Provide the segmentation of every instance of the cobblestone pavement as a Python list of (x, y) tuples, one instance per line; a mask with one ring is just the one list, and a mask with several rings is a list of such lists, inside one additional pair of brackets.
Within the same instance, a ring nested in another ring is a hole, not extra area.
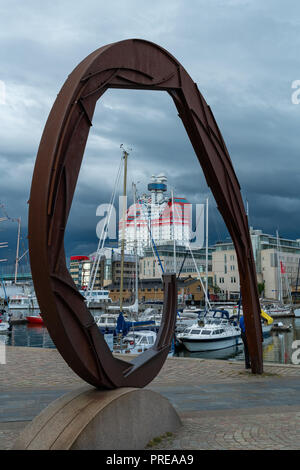
[(200, 413), (194, 413), (194, 417), (188, 417), (182, 416), (183, 426), (181, 430), (172, 437), (163, 439), (161, 443), (151, 447), (153, 449), (176, 450), (291, 450), (298, 450), (300, 447), (300, 410), (298, 407), (298, 411), (292, 411), (261, 413), (251, 410), (251, 413), (244, 414), (239, 414), (239, 410), (233, 411), (227, 415), (218, 414), (214, 416), (204, 416)]
[[(244, 370), (243, 363), (235, 361), (214, 360), (183, 358), (169, 358), (160, 373), (148, 387), (164, 395), (170, 400), (181, 416), (183, 427), (173, 436), (163, 439), (157, 439), (152, 448), (159, 449), (300, 449), (300, 366), (265, 364), (263, 376), (255, 376)], [(55, 349), (16, 347), (7, 347), (7, 363), (0, 366), (0, 449), (10, 449), (20, 430), (52, 401), (64, 393), (83, 384), (82, 380), (74, 374)]]

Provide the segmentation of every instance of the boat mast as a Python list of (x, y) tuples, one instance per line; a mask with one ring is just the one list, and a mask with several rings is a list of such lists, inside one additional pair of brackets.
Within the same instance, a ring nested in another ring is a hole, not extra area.
[(297, 276), (296, 283), (296, 287), (295, 292), (296, 290), (295, 296), (297, 301), (298, 296), (297, 291), (298, 293), (298, 284), (299, 280), (300, 264), (300, 259), (299, 257), (298, 265)]
[(94, 288), (101, 258), (104, 248), (106, 240), (108, 233), (108, 229), (111, 218), (113, 211), (115, 198), (121, 174), (122, 166), (122, 162), (123, 156), (120, 161), (116, 178), (109, 206), (109, 210), (107, 218), (103, 226), (101, 234), (99, 240), (96, 253), (91, 269), (87, 289), (86, 294), (87, 304), (88, 307), (92, 299), (92, 295)]
[(205, 309), (207, 309), (208, 290), (208, 197), (206, 200), (206, 278), (205, 287), (206, 291), (205, 302)]
[(277, 263), (278, 285), (278, 301), (282, 303), (282, 287), (281, 270), (280, 262), (279, 249), (280, 245), (279, 244), (279, 237), (278, 230), (276, 231), (277, 245)]
[(173, 241), (173, 270), (176, 275), (177, 268), (176, 270), (176, 245), (175, 234), (174, 215), (174, 197), (173, 188), (171, 192), (172, 204), (172, 223), (173, 231), (172, 229)]
[(15, 270), (15, 275), (14, 279), (15, 285), (17, 282), (18, 269), (19, 257), (19, 253), (20, 235), (21, 222), (21, 218), (20, 216), (17, 220), (18, 224), (18, 233), (17, 242), (16, 253)]
[[(124, 262), (125, 240), (126, 217), (126, 207), (127, 183), (127, 162), (129, 153), (123, 148), (124, 170), (123, 188), (122, 221), (122, 228), (121, 251), (121, 268), (120, 291), (120, 312), (122, 311), (123, 305), (123, 296), (124, 274)], [(123, 144), (119, 147), (122, 148)]]
[(134, 244), (135, 258), (135, 301), (136, 313), (138, 313), (138, 300), (139, 302), (138, 295), (138, 259), (137, 238), (137, 223), (136, 216), (137, 218), (136, 201), (137, 197), (136, 196), (136, 184), (132, 183), (133, 194), (134, 210), (134, 229), (135, 233), (134, 236), (135, 240)]

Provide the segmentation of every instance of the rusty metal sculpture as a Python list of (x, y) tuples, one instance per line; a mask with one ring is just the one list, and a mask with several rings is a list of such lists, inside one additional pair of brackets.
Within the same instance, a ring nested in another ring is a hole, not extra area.
[(242, 298), (253, 373), (262, 373), (262, 341), (259, 304), (255, 268), (247, 220), (240, 192), (240, 187), (222, 136), (211, 111), (195, 84), (180, 63), (162, 47), (143, 40), (131, 39), (104, 46), (91, 54), (76, 67), (64, 84), (54, 104), (47, 121), (39, 147), (31, 188), (29, 212), (29, 242), (32, 276), (43, 319), (58, 350), (72, 369), (87, 382), (97, 387), (110, 389), (125, 386), (143, 387), (152, 380), (161, 368), (167, 356), (175, 325), (177, 296), (175, 275), (164, 277), (165, 297), (162, 324), (154, 347), (140, 355), (130, 363), (114, 358), (75, 285), (66, 266), (64, 247), (64, 233), (90, 128), (96, 103), (108, 88), (155, 90), (167, 91), (172, 97), (217, 203), (234, 243), (238, 259)]

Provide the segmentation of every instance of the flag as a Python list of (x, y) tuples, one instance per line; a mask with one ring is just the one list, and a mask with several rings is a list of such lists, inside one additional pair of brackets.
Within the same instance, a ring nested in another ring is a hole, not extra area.
[(280, 261), (281, 273), (282, 274), (286, 274), (286, 269), (282, 261)]

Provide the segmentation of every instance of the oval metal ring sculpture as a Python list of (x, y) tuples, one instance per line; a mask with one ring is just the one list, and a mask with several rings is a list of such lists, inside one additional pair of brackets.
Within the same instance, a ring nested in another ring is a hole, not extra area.
[(161, 368), (167, 356), (176, 321), (177, 295), (175, 275), (164, 276), (165, 293), (164, 314), (160, 330), (154, 347), (140, 355), (130, 363), (114, 358), (75, 285), (66, 266), (64, 247), (64, 233), (90, 128), (96, 103), (108, 88), (154, 90), (166, 91), (171, 95), (203, 170), (234, 243), (238, 259), (242, 298), (253, 373), (262, 373), (262, 341), (259, 304), (255, 268), (247, 221), (238, 181), (223, 139), (212, 113), (197, 87), (180, 63), (164, 49), (155, 44), (143, 40), (131, 39), (104, 46), (86, 57), (69, 76), (57, 97), (49, 116), (41, 139), (33, 176), (29, 206), (29, 244), (32, 276), (43, 319), (57, 348), (70, 367), (87, 382), (97, 387), (110, 389), (124, 386), (143, 387), (153, 379)]

